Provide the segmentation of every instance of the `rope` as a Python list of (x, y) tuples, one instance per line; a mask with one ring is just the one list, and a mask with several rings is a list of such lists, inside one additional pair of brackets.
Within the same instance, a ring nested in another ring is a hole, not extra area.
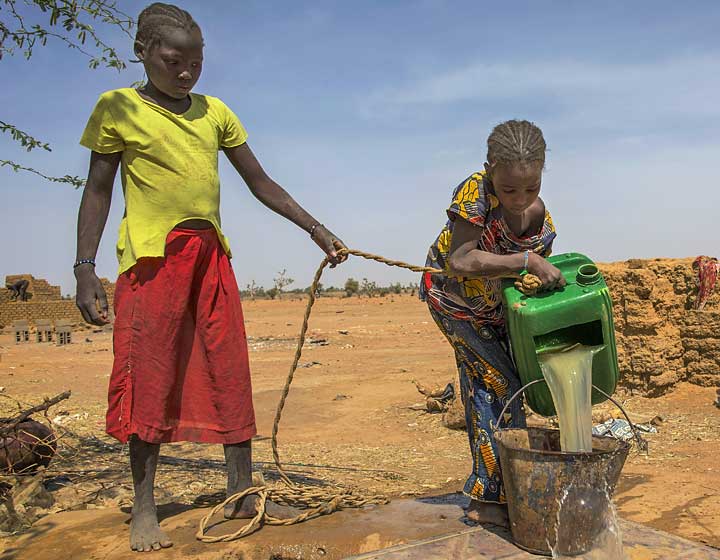
[(542, 287), (542, 283), (539, 277), (531, 274), (523, 275), (521, 279), (517, 280), (514, 284), (515, 287), (524, 294), (530, 296), (535, 295), (540, 288)]
[[(316, 300), (316, 293), (323, 272), (331, 260), (326, 255), (316, 271), (309, 291), (309, 295), (294, 357), (277, 406), (272, 431), (271, 445), (274, 462), (280, 477), (286, 488), (257, 485), (230, 496), (224, 501), (213, 508), (201, 521), (196, 536), (198, 540), (208, 543), (229, 542), (246, 536), (258, 530), (263, 524), (287, 526), (298, 523), (345, 508), (357, 508), (372, 504), (385, 504), (389, 502), (388, 498), (382, 495), (363, 497), (355, 495), (350, 490), (338, 488), (316, 487), (296, 484), (289, 478), (280, 461), (277, 442), (280, 421), (287, 397), (302, 354), (312, 308)], [(258, 495), (256, 515), (244, 526), (233, 533), (219, 536), (210, 536), (206, 534), (208, 524), (212, 518), (226, 506), (254, 493)], [(352, 255), (371, 260), (393, 267), (398, 267), (415, 272), (447, 275), (446, 271), (429, 267), (418, 266), (353, 249), (343, 249), (338, 251), (338, 255)], [(302, 505), (305, 509), (300, 515), (287, 519), (280, 519), (273, 517), (266, 512), (266, 503), (268, 499), (283, 505)], [(541, 285), (539, 278), (531, 274), (520, 275), (515, 274), (508, 276), (499, 276), (517, 279), (516, 287), (527, 295), (533, 295)]]

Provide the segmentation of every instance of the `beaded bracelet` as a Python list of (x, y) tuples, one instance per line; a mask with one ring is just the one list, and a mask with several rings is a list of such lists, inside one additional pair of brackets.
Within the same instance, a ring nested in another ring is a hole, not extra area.
[(95, 268), (96, 264), (94, 259), (79, 259), (74, 263), (73, 268), (74, 269), (75, 269), (79, 266), (85, 264), (91, 264)]
[(309, 232), (310, 238), (313, 239), (314, 237), (314, 233), (317, 227), (324, 227), (322, 223), (317, 222), (310, 228)]

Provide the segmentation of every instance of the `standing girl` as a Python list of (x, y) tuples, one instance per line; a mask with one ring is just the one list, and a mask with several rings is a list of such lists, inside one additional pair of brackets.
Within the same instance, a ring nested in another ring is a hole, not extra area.
[[(546, 290), (566, 284), (559, 270), (547, 261), (556, 234), (551, 218), (539, 196), (546, 146), (541, 130), (531, 122), (512, 120), (496, 126), (488, 139), (487, 160), (482, 171), (474, 173), (455, 188), (447, 214), (449, 219), (429, 251), (426, 265), (446, 271), (448, 275), (424, 274), (419, 295), (427, 302), (433, 319), (454, 348), (473, 462), (472, 471), (464, 487), (464, 493), (472, 499), (466, 513), (472, 521), (506, 525), (507, 511), (496, 446), (492, 434), (492, 426), (508, 398), (521, 386), (509, 351), (498, 278), (526, 271), (539, 276)], [(515, 427), (524, 426), (525, 420), (521, 402), (511, 404), (506, 422)]]
[[(88, 178), (79, 212), (76, 264), (77, 303), (86, 321), (98, 325), (107, 322), (107, 298), (94, 269), (96, 253), (108, 214), (115, 175), (120, 165), (125, 207), (116, 250), (120, 265), (115, 297), (114, 364), (110, 380), (106, 431), (123, 443), (128, 441), (135, 496), (132, 512), (130, 543), (132, 550), (149, 551), (172, 545), (158, 525), (153, 487), (161, 442), (188, 441), (223, 444), (228, 468), (227, 493), (231, 495), (251, 486), (251, 438), (256, 434), (245, 331), (238, 287), (229, 261), (230, 247), (220, 228), (219, 204), (218, 151), (223, 151), (257, 199), (304, 230), (335, 264), (345, 259), (336, 252), (345, 246), (266, 174), (247, 143), (247, 133), (235, 114), (218, 98), (191, 93), (200, 76), (203, 62), (203, 39), (200, 28), (189, 13), (173, 5), (154, 3), (139, 14), (134, 50), (147, 75), (147, 84), (138, 89), (126, 88), (101, 94), (80, 142), (92, 151)], [(253, 517), (257, 496), (252, 495), (225, 509), (226, 517)], [(295, 512), (269, 503), (269, 515), (286, 518)], [(254, 239), (262, 241), (263, 231)]]

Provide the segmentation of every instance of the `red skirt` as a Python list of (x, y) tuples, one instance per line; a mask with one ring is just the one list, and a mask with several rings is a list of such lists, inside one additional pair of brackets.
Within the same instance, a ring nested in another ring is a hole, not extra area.
[(115, 295), (114, 364), (110, 380), (106, 424), (106, 432), (124, 444), (132, 434), (149, 443), (184, 441), (231, 444), (246, 441), (256, 434), (246, 336), (238, 287), (229, 260), (220, 243), (214, 229), (199, 230), (175, 229), (168, 235), (165, 258), (142, 258), (118, 279)]

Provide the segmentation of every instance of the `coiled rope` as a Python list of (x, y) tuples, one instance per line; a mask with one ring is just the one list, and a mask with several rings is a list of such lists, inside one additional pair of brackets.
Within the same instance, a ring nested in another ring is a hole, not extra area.
[[(272, 487), (265, 485), (263, 480), (254, 479), (253, 486), (231, 496), (213, 508), (201, 521), (196, 535), (197, 539), (207, 543), (228, 542), (244, 537), (261, 528), (263, 524), (274, 525), (290, 525), (298, 523), (345, 508), (357, 508), (372, 504), (384, 504), (390, 502), (386, 496), (378, 495), (363, 497), (355, 494), (350, 490), (337, 487), (319, 487), (297, 484), (290, 479), (281, 464), (278, 449), (277, 438), (283, 409), (302, 354), (312, 308), (316, 300), (316, 293), (323, 272), (331, 260), (326, 256), (316, 271), (309, 291), (309, 295), (294, 357), (277, 407), (273, 425), (271, 443), (274, 462), (280, 477), (286, 487)], [(256, 515), (244, 526), (233, 533), (217, 536), (206, 535), (208, 525), (211, 519), (228, 505), (253, 494), (257, 494)], [(442, 274), (447, 275), (446, 271), (430, 267), (418, 266), (353, 249), (343, 249), (338, 251), (338, 255), (351, 255), (378, 262), (393, 267), (397, 267), (420, 273)], [(267, 499), (282, 505), (300, 506), (304, 508), (301, 514), (292, 518), (282, 519), (269, 515), (266, 510)], [(507, 276), (517, 279), (516, 287), (528, 296), (534, 294), (541, 285), (539, 278), (531, 274)]]

